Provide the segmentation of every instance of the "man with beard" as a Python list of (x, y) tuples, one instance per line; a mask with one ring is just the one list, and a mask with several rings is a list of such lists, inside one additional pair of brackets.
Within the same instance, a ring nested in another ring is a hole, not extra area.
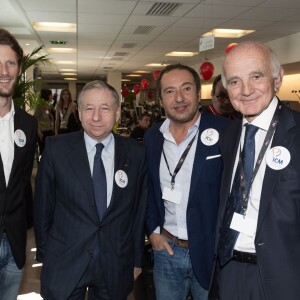
[(206, 112), (200, 114), (199, 109), (200, 77), (195, 70), (185, 65), (177, 64), (168, 66), (161, 72), (157, 82), (157, 89), (161, 104), (166, 112), (167, 118), (163, 123), (158, 123), (148, 130), (144, 139), (147, 155), (149, 178), (149, 191), (146, 218), (146, 228), (154, 253), (154, 278), (157, 300), (180, 300), (185, 299), (190, 289), (194, 300), (206, 299), (212, 270), (216, 222), (219, 200), (219, 190), (222, 167), (222, 162), (218, 143), (220, 130), (228, 120), (210, 114)]
[(19, 108), (14, 106), (12, 98), (14, 87), (21, 72), (21, 68), (23, 56), (23, 50), (13, 36), (4, 29), (0, 29), (0, 142), (0, 233), (0, 298), (7, 300), (16, 300), (22, 275), (22, 271), (25, 263), (26, 237), (27, 224), (26, 223), (26, 211), (28, 202), (33, 200), (28, 198), (28, 187), (30, 187), (30, 181), (37, 139), (37, 122), (35, 118)]

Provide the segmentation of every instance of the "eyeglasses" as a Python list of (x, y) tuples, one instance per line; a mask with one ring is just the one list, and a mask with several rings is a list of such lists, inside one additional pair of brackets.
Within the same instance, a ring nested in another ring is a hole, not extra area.
[(218, 94), (220, 95), (216, 95), (217, 99), (222, 102), (226, 102), (224, 101), (229, 100), (229, 96), (226, 94)]

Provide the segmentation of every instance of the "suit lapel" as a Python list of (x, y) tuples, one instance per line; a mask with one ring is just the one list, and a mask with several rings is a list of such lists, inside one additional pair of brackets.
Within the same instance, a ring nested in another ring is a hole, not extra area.
[(197, 143), (194, 160), (193, 168), (191, 177), (191, 181), (189, 197), (189, 201), (193, 197), (194, 193), (199, 193), (199, 188), (197, 180), (201, 178), (201, 174), (203, 171), (203, 167), (206, 161), (206, 157), (210, 155), (209, 154), (210, 147), (204, 145), (201, 141), (201, 135), (203, 131), (211, 127), (208, 119), (206, 114), (202, 114), (200, 120), (198, 136)]
[[(23, 159), (22, 158), (21, 152), (24, 151), (22, 147), (17, 146), (17, 145), (14, 140), (14, 157), (13, 161), (10, 175), (8, 183), (8, 187), (10, 185), (10, 181), (13, 179), (15, 171), (15, 168), (20, 165), (22, 165), (22, 162), (18, 162)], [(14, 124), (14, 133), (17, 129), (21, 129), (23, 131), (24, 124), (21, 124), (21, 116), (17, 107), (15, 107)], [(26, 143), (24, 147), (28, 146), (26, 145)]]
[[(292, 143), (295, 135), (290, 132), (290, 129), (296, 125), (292, 113), (284, 107), (283, 107), (281, 111), (279, 116), (279, 120), (274, 136), (271, 147), (280, 146), (287, 148), (285, 149), (290, 149)], [(271, 196), (276, 185), (281, 171), (273, 170), (267, 164), (264, 179), (262, 189), (258, 220), (257, 231), (258, 232), (263, 222), (264, 217), (266, 213), (272, 197)]]
[[(230, 192), (232, 177), (236, 174), (233, 174), (234, 167), (235, 163), (236, 155), (239, 147), (242, 128), (242, 120), (235, 120), (229, 125), (231, 125), (223, 136), (221, 136), (221, 153), (223, 157), (224, 163), (224, 169), (222, 177), (221, 193), (220, 212), (220, 216), (222, 217), (225, 211), (226, 206), (227, 202)], [(232, 143), (232, 138), (235, 137), (235, 141), (236, 142)]]
[(72, 167), (74, 172), (78, 179), (82, 184), (83, 188), (85, 189), (89, 199), (90, 199), (94, 202), (92, 177), (86, 150), (83, 134), (83, 131), (78, 132), (77, 138), (70, 144), (70, 151), (66, 159), (70, 161), (70, 166)]
[(154, 143), (152, 145), (152, 147), (148, 147), (151, 149), (152, 155), (149, 157), (153, 157), (153, 161), (149, 162), (148, 163), (152, 164), (148, 167), (150, 168), (153, 168), (154, 174), (153, 179), (154, 177), (155, 183), (154, 181), (154, 186), (160, 186), (160, 174), (159, 174), (161, 158), (163, 147), (164, 142), (164, 138), (158, 127), (156, 137), (150, 142)]
[[(130, 160), (124, 147), (122, 142), (122, 138), (115, 134), (114, 133), (115, 144), (115, 148), (114, 169), (114, 174), (119, 170), (123, 170), (127, 175), (128, 173), (128, 168), (131, 167), (132, 162)], [(114, 177), (113, 179), (113, 187), (111, 200), (107, 210), (105, 214), (106, 216), (109, 212), (109, 211), (113, 209), (113, 206), (117, 204), (118, 199), (120, 199), (120, 194), (122, 191), (122, 189), (118, 188)]]

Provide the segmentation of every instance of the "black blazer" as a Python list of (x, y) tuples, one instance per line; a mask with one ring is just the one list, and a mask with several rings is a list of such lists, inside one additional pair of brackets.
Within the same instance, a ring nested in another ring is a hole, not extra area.
[(143, 224), (146, 205), (147, 185), (145, 155), (143, 146), (139, 144), (134, 140), (115, 135), (115, 171), (122, 170), (128, 175), (128, 185), (124, 188), (119, 188), (114, 179), (112, 199), (104, 217), (100, 223), (94, 199), (92, 178), (85, 145), (83, 131), (48, 138), (36, 179), (34, 215), (37, 250), (37, 260), (43, 262), (41, 277), (41, 294), (45, 299), (62, 300), (67, 299), (79, 281), (87, 266), (96, 243), (99, 243), (101, 268), (104, 274), (105, 280), (110, 298), (116, 300), (125, 298), (133, 288), (133, 267), (142, 267), (142, 259), (144, 247), (144, 229)]
[(21, 147), (14, 143), (14, 157), (11, 171), (7, 187), (6, 185), (2, 161), (0, 158), (0, 233), (5, 229), (15, 262), (19, 269), (23, 268), (25, 263), (26, 247), (26, 238), (28, 208), (32, 207), (32, 196), (30, 183), (35, 152), (37, 141), (37, 120), (23, 110), (15, 106), (14, 125), (14, 133), (17, 129), (22, 130), (26, 138), (25, 146)]
[[(197, 145), (193, 165), (188, 203), (186, 216), (190, 255), (194, 273), (199, 282), (205, 289), (209, 288), (210, 279), (212, 271), (216, 226), (219, 200), (220, 184), (223, 164), (218, 143), (208, 147), (201, 142), (201, 134), (209, 128), (213, 128), (219, 132), (223, 126), (229, 122), (227, 119), (203, 112), (201, 116)], [(158, 226), (162, 228), (164, 224), (165, 214), (164, 202), (160, 185), (159, 172), (161, 158), (164, 140), (163, 136), (159, 130), (161, 124), (157, 123), (146, 132), (144, 141), (146, 146), (149, 177), (149, 192), (146, 216), (146, 231), (149, 236)]]
[[(295, 300), (300, 300), (300, 287), (299, 283), (300, 273), (300, 260), (299, 256), (300, 250), (300, 114), (291, 110), (283, 106), (279, 116), (279, 121), (273, 139), (271, 147), (278, 146), (282, 146), (289, 150), (291, 156), (291, 160), (288, 166), (281, 170), (274, 170), (267, 166), (265, 173), (262, 189), (255, 242), (258, 264), (266, 297), (267, 300), (280, 300), (284, 299)], [(221, 188), (221, 198), (217, 234), (219, 232), (225, 210), (230, 188), (235, 158), (238, 148), (242, 126), (241, 120), (235, 120), (229, 124), (222, 136), (221, 141), (221, 150), (224, 160), (224, 167), (223, 178)], [(212, 287), (216, 287), (215, 282)], [(212, 297), (209, 299), (216, 299)]]

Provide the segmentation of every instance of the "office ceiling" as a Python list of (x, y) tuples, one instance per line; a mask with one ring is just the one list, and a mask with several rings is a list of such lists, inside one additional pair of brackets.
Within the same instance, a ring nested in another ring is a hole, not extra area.
[[(154, 70), (162, 67), (145, 67), (150, 63), (166, 64), (179, 62), (193, 66), (198, 65), (207, 60), (211, 60), (223, 56), (227, 44), (248, 39), (267, 42), (300, 32), (300, 0), (182, 0), (172, 1), (124, 0), (54, 0), (48, 1), (26, 0), (1, 0), (0, 19), (0, 27), (6, 28), (16, 36), (26, 53), (43, 44), (46, 52), (53, 62), (52, 66), (41, 66), (44, 80), (63, 80), (60, 69), (76, 69), (78, 81), (84, 81), (105, 78), (109, 71), (122, 71), (122, 77), (130, 79), (127, 75), (137, 70), (149, 71), (150, 76)], [(176, 57), (168, 57), (164, 54), (173, 51), (199, 51), (199, 38), (208, 31), (216, 27), (230, 29), (251, 29), (255, 32), (241, 39), (233, 39), (215, 38), (215, 49), (202, 52), (193, 57), (188, 58)], [(74, 33), (35, 31), (31, 24), (38, 21), (59, 22), (68, 22), (77, 24), (77, 31)], [(68, 41), (65, 46), (55, 46), (60, 47), (76, 48), (76, 52), (67, 54), (49, 53), (47, 49), (51, 47), (50, 41), (56, 40)], [(300, 71), (299, 62), (288, 65), (285, 69), (286, 73)], [(69, 61), (74, 63), (68, 65), (60, 64), (57, 61)]]

